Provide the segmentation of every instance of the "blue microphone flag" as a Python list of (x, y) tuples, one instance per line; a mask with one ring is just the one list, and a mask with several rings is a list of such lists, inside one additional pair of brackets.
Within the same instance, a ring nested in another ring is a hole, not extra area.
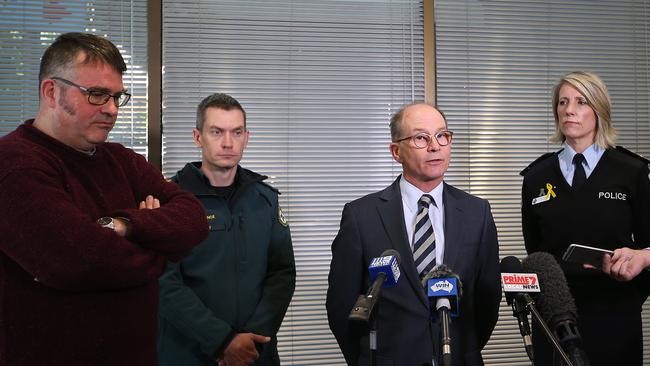
[(432, 301), (434, 304), (434, 299), (445, 298), (449, 299), (450, 305), (451, 305), (450, 314), (453, 318), (459, 316), (458, 291), (458, 279), (455, 277), (442, 277), (440, 278), (430, 278), (427, 282), (427, 295)]
[(377, 277), (380, 273), (384, 273), (386, 275), (386, 279), (384, 282), (382, 287), (392, 287), (396, 285), (398, 281), (400, 276), (400, 272), (398, 260), (397, 256), (393, 255), (385, 256), (373, 258), (368, 268), (371, 279), (371, 282), (374, 282)]

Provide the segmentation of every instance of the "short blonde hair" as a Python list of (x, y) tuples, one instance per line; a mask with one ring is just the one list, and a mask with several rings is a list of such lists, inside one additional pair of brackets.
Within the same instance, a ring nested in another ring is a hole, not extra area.
[(611, 117), (611, 103), (608, 91), (606, 86), (599, 76), (593, 73), (584, 71), (576, 71), (567, 74), (560, 79), (553, 89), (552, 105), (555, 122), (555, 132), (551, 138), (551, 142), (562, 143), (566, 139), (560, 130), (557, 109), (559, 101), (559, 93), (560, 89), (564, 84), (568, 84), (575, 88), (585, 99), (596, 115), (596, 128), (595, 143), (600, 147), (605, 149), (614, 147), (617, 135), (617, 130), (613, 127)]

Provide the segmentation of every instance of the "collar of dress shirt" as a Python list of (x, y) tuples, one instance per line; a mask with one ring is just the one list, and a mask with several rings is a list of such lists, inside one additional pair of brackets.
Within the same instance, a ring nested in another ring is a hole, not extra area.
[[(587, 176), (589, 176), (604, 153), (605, 150), (594, 143), (582, 152), (585, 158), (586, 167), (585, 171)], [(563, 142), (563, 150), (558, 154), (558, 158), (563, 172), (569, 171), (573, 171), (573, 158), (576, 154), (576, 151), (567, 144)]]
[(443, 203), (442, 200), (442, 195), (444, 184), (442, 182), (431, 191), (429, 192), (424, 192), (419, 189), (409, 182), (402, 176), (400, 180), (400, 188), (403, 200), (410, 211), (417, 212), (418, 208), (418, 202), (423, 194), (430, 194), (433, 198), (436, 204), (436, 207), (441, 211)]

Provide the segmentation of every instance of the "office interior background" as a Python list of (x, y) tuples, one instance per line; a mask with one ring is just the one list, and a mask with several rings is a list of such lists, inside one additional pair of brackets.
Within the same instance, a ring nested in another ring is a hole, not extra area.
[[(613, 120), (620, 133), (618, 144), (650, 157), (650, 57), (648, 0), (576, 0), (554, 1), (516, 0), (270, 0), (266, 1), (126, 0), (0, 0), (0, 136), (9, 132), (26, 119), (35, 117), (38, 106), (38, 68), (42, 51), (61, 33), (72, 31), (93, 32), (107, 37), (119, 46), (129, 66), (123, 82), (133, 95), (132, 101), (122, 109), (110, 139), (136, 149), (170, 177), (187, 162), (201, 159), (192, 139), (197, 103), (213, 92), (226, 92), (237, 98), (247, 110), (251, 137), (242, 165), (269, 176), (270, 183), (282, 191), (281, 204), (291, 226), (298, 274), (295, 294), (279, 334), (279, 348), (283, 365), (344, 365), (344, 361), (328, 327), (324, 303), (332, 244), (344, 203), (389, 185), (402, 170), (389, 156), (389, 117), (402, 105), (413, 100), (435, 101), (446, 114), (454, 136), (451, 165), (445, 181), (490, 201), (498, 229), (501, 257), (514, 255), (525, 258), (520, 219), (520, 171), (542, 153), (559, 149), (547, 140), (554, 130), (550, 90), (561, 75), (574, 70), (590, 70), (599, 74), (608, 85), (613, 103)], [(529, 365), (512, 312), (503, 300), (498, 324), (483, 354), (487, 365)], [(645, 366), (650, 364), (650, 306), (646, 303), (644, 311)]]

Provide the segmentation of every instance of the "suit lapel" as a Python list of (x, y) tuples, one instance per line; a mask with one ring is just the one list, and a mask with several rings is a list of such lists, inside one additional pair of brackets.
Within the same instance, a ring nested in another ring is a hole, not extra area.
[(401, 260), (401, 270), (424, 305), (428, 307), (428, 300), (421, 283), (415, 265), (412, 252), (406, 232), (403, 210), (401, 194), (399, 187), (400, 175), (393, 184), (383, 191), (380, 196), (381, 202), (378, 204), (377, 209), (387, 235), (395, 250), (399, 252)]
[(445, 183), (444, 182), (443, 194), (445, 222), (445, 233), (444, 256), (443, 263), (452, 269), (458, 268), (459, 252), (459, 245), (461, 238), (463, 218), (462, 216), (463, 212), (458, 198), (454, 195), (453, 188)]

